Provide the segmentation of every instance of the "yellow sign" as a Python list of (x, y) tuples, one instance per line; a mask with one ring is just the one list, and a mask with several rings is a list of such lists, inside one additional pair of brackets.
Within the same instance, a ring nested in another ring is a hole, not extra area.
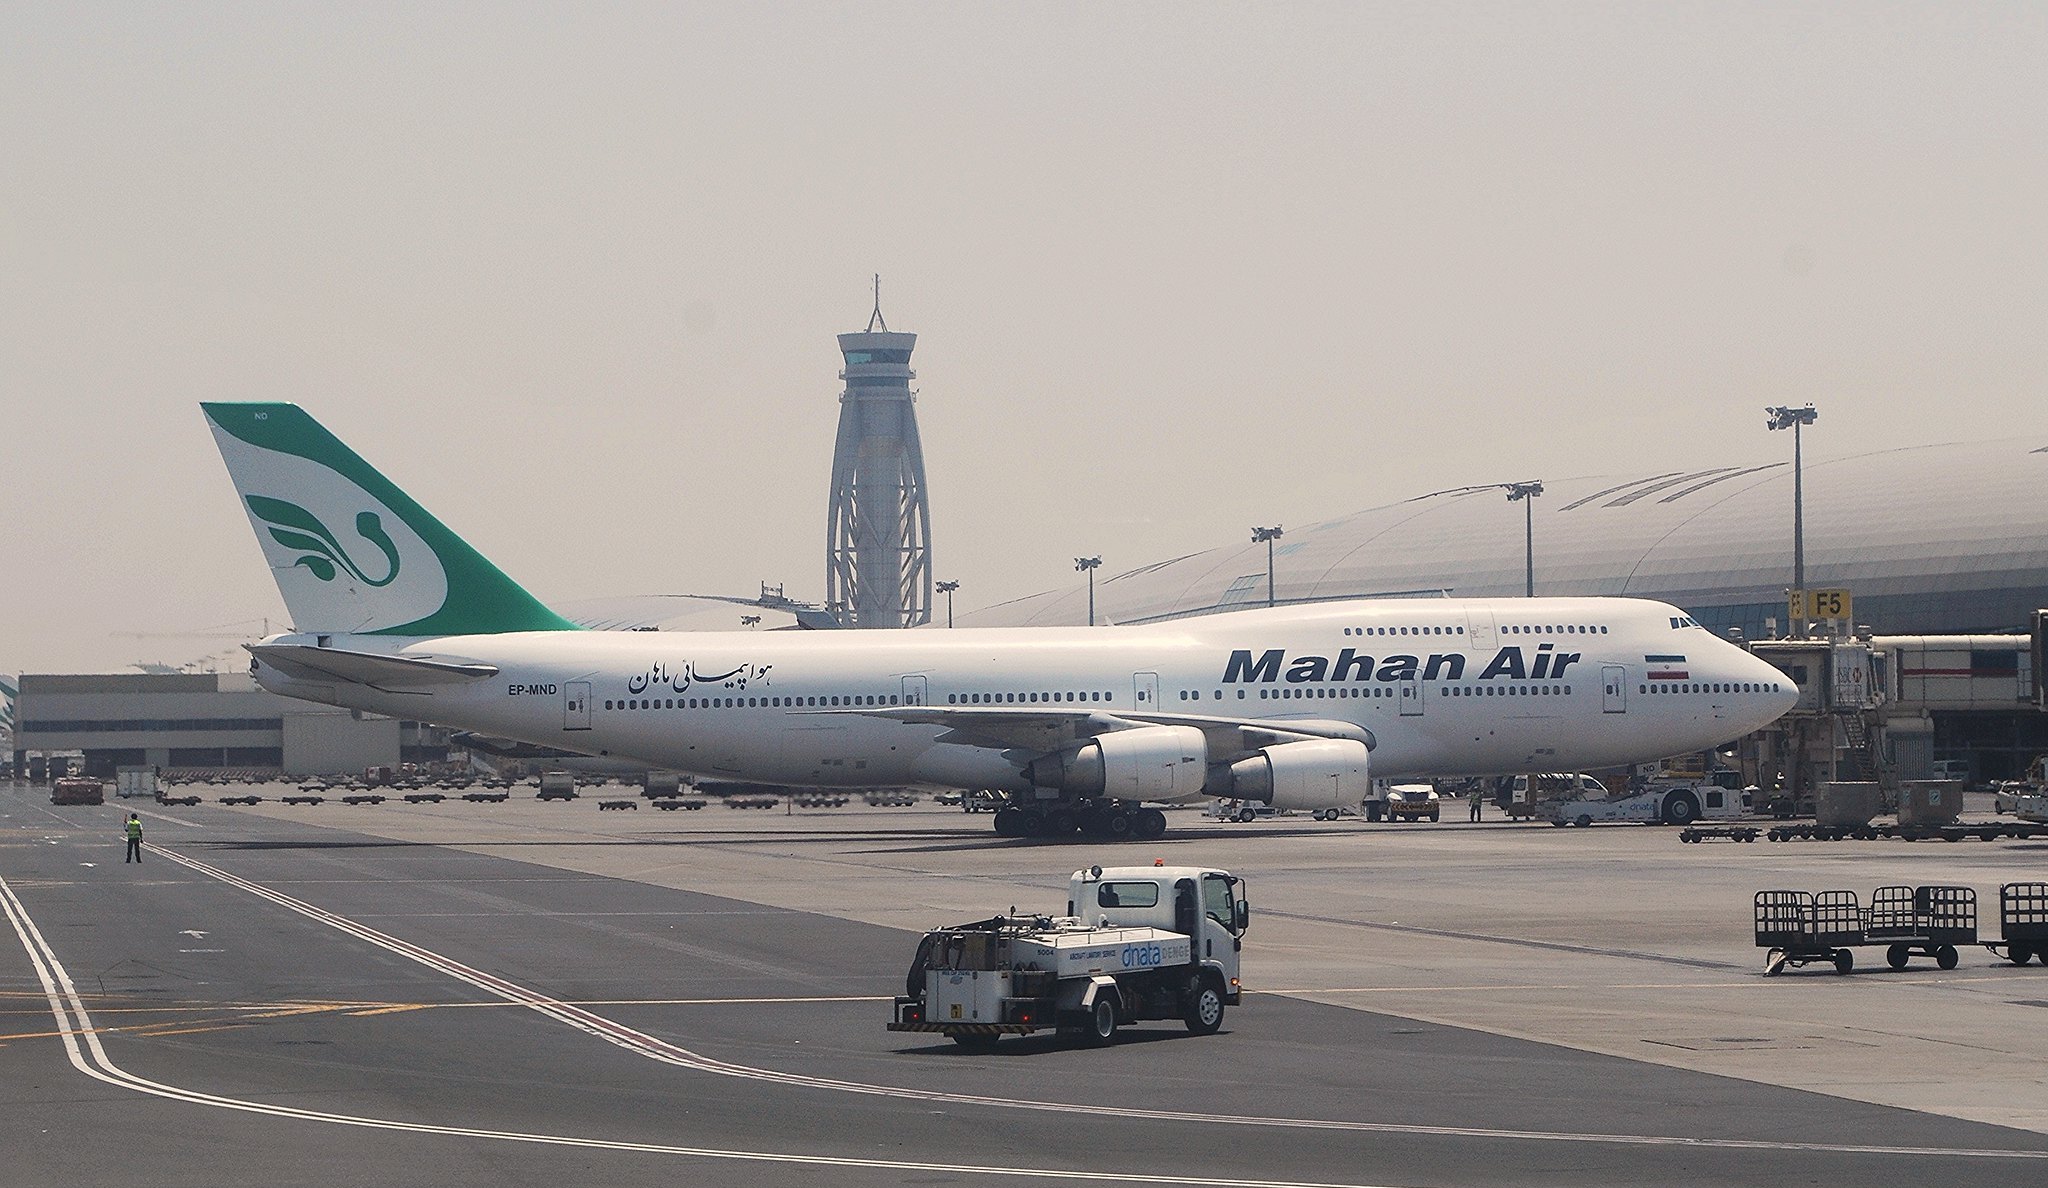
[(1788, 616), (1792, 621), (1847, 620), (1853, 618), (1853, 604), (1851, 591), (1847, 589), (1820, 589), (1807, 591), (1793, 590), (1788, 593)]

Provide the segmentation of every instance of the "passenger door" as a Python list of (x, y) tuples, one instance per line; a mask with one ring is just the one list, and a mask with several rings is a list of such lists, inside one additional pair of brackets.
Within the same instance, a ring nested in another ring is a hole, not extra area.
[(922, 675), (910, 675), (902, 677), (902, 704), (909, 706), (921, 706), (927, 704), (927, 678)]
[(1159, 696), (1160, 680), (1158, 673), (1141, 672), (1133, 674), (1134, 690), (1134, 709), (1151, 712), (1160, 708)]
[(563, 730), (568, 731), (591, 729), (591, 684), (587, 682), (567, 682), (564, 687), (563, 700)]
[(1602, 667), (1603, 681), (1603, 712), (1611, 714), (1626, 713), (1626, 671), (1624, 666), (1609, 665)]
[(1399, 712), (1401, 716), (1422, 716), (1424, 712), (1424, 688), (1420, 674), (1410, 676), (1399, 684)]

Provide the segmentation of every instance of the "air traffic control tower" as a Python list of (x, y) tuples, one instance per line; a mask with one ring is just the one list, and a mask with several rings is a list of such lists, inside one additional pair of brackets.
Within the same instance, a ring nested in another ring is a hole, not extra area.
[(929, 622), (932, 603), (929, 515), (925, 473), (910, 381), (916, 377), (909, 365), (917, 335), (889, 331), (879, 309), (879, 277), (876, 304), (867, 331), (837, 336), (844, 360), (843, 389), (833, 467), (828, 526), (826, 604), (844, 626), (852, 628), (904, 628)]

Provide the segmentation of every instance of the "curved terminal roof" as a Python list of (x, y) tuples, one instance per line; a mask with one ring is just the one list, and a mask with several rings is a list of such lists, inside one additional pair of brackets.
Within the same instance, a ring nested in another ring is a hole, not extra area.
[[(2048, 448), (2020, 441), (1917, 446), (1805, 464), (1806, 586), (1852, 590), (1855, 620), (1892, 635), (2025, 630), (2030, 612), (2048, 603)], [(1755, 638), (1786, 630), (1785, 591), (1792, 581), (1792, 465), (1784, 461), (1755, 465), (1672, 465), (1607, 476), (1552, 480), (1534, 503), (1535, 586), (1537, 595), (1628, 595), (1671, 601), (1717, 632), (1735, 626)], [(1316, 524), (1287, 528), (1275, 551), (1277, 601), (1284, 603), (1398, 596), (1513, 597), (1524, 591), (1524, 512), (1496, 487), (1422, 496)], [(1247, 541), (1120, 572), (1097, 584), (1097, 620), (1131, 624), (1265, 604), (1267, 547)], [(1077, 584), (957, 616), (963, 626), (1048, 625), (1086, 622), (1086, 586)]]

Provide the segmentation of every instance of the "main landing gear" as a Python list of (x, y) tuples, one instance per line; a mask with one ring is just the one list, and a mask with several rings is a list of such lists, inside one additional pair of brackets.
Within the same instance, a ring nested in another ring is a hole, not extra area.
[(1167, 828), (1166, 816), (1160, 810), (1112, 802), (1099, 804), (1085, 802), (1078, 804), (1053, 803), (1045, 806), (1010, 807), (999, 810), (994, 817), (994, 829), (998, 836), (1015, 837), (1062, 838), (1078, 834), (1094, 839), (1113, 840), (1154, 840), (1164, 835)]

